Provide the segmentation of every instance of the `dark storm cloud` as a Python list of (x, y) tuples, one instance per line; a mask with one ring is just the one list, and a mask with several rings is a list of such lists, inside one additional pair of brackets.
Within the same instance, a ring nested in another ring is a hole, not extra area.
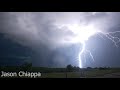
[(41, 43), (45, 45), (49, 45), (49, 48), (54, 48), (60, 44), (65, 43), (64, 40), (68, 37), (72, 35), (72, 32), (71, 32), (64, 28), (62, 30), (58, 30), (60, 29), (54, 25), (54, 18), (52, 21), (50, 15), (48, 18), (46, 14), (42, 13), (2, 13), (0, 13), (5, 15), (3, 16), (2, 14), (1, 18), (4, 17), (1, 22), (3, 26), (3, 27), (0, 32), (3, 33), (7, 34), (7, 37), (11, 38), (23, 45), (33, 46), (36, 45), (34, 46), (41, 44)]
[[(69, 57), (73, 59), (72, 57), (68, 56), (74, 54), (75, 51), (74, 50), (72, 54), (69, 54), (71, 51), (68, 53), (63, 50), (65, 49), (61, 49), (64, 51), (62, 55), (59, 53), (57, 53), (53, 55), (54, 52), (61, 52), (58, 50), (64, 47), (68, 48), (67, 47), (73, 44), (68, 41), (74, 36), (74, 35), (72, 31), (68, 30), (68, 28), (67, 27), (59, 28), (59, 25), (62, 24), (72, 24), (77, 23), (85, 25), (87, 25), (91, 23), (94, 23), (96, 27), (102, 31), (106, 31), (105, 32), (117, 30), (119, 29), (120, 19), (120, 13), (118, 12), (115, 13), (111, 12), (99, 12), (95, 13), (91, 12), (80, 12), (82, 13), (76, 12), (77, 13), (69, 12), (45, 12), (1, 12), (0, 15), (0, 33), (3, 33), (7, 39), (8, 38), (22, 45), (30, 47), (37, 53), (33, 55), (35, 65), (46, 66), (52, 65), (63, 66), (72, 62), (73, 64), (72, 60), (68, 59)], [(66, 51), (70, 49), (69, 47)], [(64, 55), (67, 53), (68, 55)]]
[[(62, 43), (64, 43), (65, 36), (67, 34), (72, 35), (72, 33), (66, 29), (64, 28), (66, 30), (60, 30), (56, 27), (54, 25), (52, 20), (46, 19), (46, 17), (41, 13), (9, 13), (5, 12), (7, 13), (1, 13), (1, 27), (0, 32), (4, 34), (6, 38), (9, 38), (14, 41), (17, 42), (22, 45), (31, 47), (36, 53), (32, 56), (34, 60), (35, 65), (39, 65), (44, 66), (49, 65), (49, 61), (53, 62), (50, 60), (50, 56), (52, 52), (50, 49), (57, 48), (55, 47), (62, 46)], [(52, 58), (54, 63), (57, 61), (54, 58), (59, 55), (56, 55), (56, 56)], [(60, 60), (64, 59), (64, 60), (66, 59), (62, 58)]]
[(35, 12), (37, 13), (25, 12), (11, 12), (7, 13), (0, 13), (1, 19), (0, 23), (2, 24), (2, 28), (0, 31), (1, 32), (9, 35), (7, 36), (9, 37), (20, 43), (24, 45), (24, 44), (29, 46), (31, 45), (32, 47), (32, 44), (37, 45), (41, 44), (48, 45), (53, 48), (63, 44), (68, 43), (67, 39), (68, 40), (71, 36), (72, 38), (73, 33), (65, 27), (60, 29), (60, 28), (57, 27), (56, 24), (62, 24), (75, 23), (86, 24), (93, 23), (99, 28), (106, 31), (110, 28), (116, 26), (119, 22), (119, 13), (103, 13), (105, 12), (94, 13), (94, 14), (90, 12), (86, 13), (74, 13), (70, 12), (66, 13), (65, 12), (61, 13), (57, 12), (51, 13), (45, 13), (39, 12), (41, 13)]

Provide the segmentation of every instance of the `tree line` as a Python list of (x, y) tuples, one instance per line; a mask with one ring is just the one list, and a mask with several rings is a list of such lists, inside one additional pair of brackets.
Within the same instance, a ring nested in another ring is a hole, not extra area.
[(54, 68), (40, 67), (32, 67), (32, 63), (25, 62), (23, 65), (19, 66), (6, 66), (0, 67), (0, 71), (4, 70), (5, 71), (22, 71), (20, 70), (27, 71), (33, 71), (31, 72), (37, 71), (45, 73), (54, 72), (77, 72), (87, 70), (92, 70), (96, 69), (99, 70), (103, 70), (110, 69), (110, 67), (98, 67), (94, 68), (90, 67), (84, 68), (80, 68), (77, 66), (73, 66), (70, 64), (65, 67), (67, 68)]

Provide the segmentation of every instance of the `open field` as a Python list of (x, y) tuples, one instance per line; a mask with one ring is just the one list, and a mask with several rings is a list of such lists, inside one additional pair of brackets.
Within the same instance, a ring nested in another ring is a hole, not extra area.
[[(79, 72), (73, 72), (61, 73), (57, 72), (59, 73), (42, 73), (41, 79), (42, 78), (98, 78), (101, 77), (99, 78), (105, 77), (105, 75), (112, 75), (110, 74), (115, 73), (120, 72), (120, 71), (114, 70), (104, 70), (98, 71), (100, 70), (95, 70), (93, 71), (84, 71), (83, 73)], [(106, 79), (108, 77), (110, 76), (106, 76)], [(111, 77), (116, 78), (114, 76)], [(120, 75), (120, 73), (118, 74)], [(118, 78), (118, 75), (117, 76)], [(119, 76), (119, 77), (120, 77), (120, 76)]]
[(101, 69), (99, 68), (95, 69), (97, 68), (92, 68), (88, 69), (88, 68), (81, 69), (78, 71), (67, 71), (66, 68), (54, 68), (38, 67), (0, 67), (0, 71), (13, 72), (25, 71), (32, 72), (39, 72), (41, 73), (41, 77), (39, 78), (103, 78), (101, 77), (106, 78), (110, 78), (108, 77), (115, 78), (119, 78), (120, 76), (120, 68), (109, 68)]

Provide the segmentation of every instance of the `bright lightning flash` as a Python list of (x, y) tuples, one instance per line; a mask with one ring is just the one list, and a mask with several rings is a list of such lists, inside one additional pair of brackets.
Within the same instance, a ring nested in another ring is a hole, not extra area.
[(119, 46), (117, 45), (120, 41), (120, 38), (113, 35), (117, 34), (115, 33), (120, 33), (120, 31), (109, 32), (105, 32), (101, 31), (98, 29), (92, 24), (91, 24), (87, 26), (81, 26), (78, 24), (71, 24), (73, 25), (69, 24), (67, 24), (62, 26), (65, 26), (75, 34), (75, 36), (71, 38), (70, 42), (71, 41), (73, 43), (78, 43), (82, 44), (82, 48), (79, 53), (78, 57), (79, 61), (79, 67), (82, 68), (83, 68), (82, 61), (82, 55), (86, 56), (83, 54), (85, 53), (89, 53), (90, 56), (93, 61), (94, 61), (94, 60), (93, 56), (91, 52), (85, 48), (86, 42), (89, 38), (95, 35), (98, 35), (104, 39), (102, 36), (103, 35), (114, 43), (114, 44), (117, 48)]
[(75, 25), (71, 25), (67, 27), (74, 33), (76, 37), (73, 38), (72, 41), (75, 42), (82, 44), (82, 50), (80, 50), (78, 60), (79, 58), (79, 67), (82, 68), (83, 67), (82, 64), (82, 56), (84, 52), (88, 52), (94, 62), (94, 59), (90, 51), (88, 50), (86, 50), (85, 45), (85, 43), (89, 38), (97, 33), (97, 31), (94, 26), (95, 25), (90, 24), (92, 25), (86, 26), (80, 26), (76, 24), (73, 24)]

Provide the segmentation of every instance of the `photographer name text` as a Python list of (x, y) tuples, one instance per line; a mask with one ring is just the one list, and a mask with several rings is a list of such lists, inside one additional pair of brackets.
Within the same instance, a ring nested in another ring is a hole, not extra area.
[(34, 78), (41, 77), (41, 73), (39, 72), (33, 72), (21, 71), (17, 72), (19, 73), (15, 72), (9, 72), (1, 71), (1, 75), (0, 76), (3, 77), (23, 77)]

